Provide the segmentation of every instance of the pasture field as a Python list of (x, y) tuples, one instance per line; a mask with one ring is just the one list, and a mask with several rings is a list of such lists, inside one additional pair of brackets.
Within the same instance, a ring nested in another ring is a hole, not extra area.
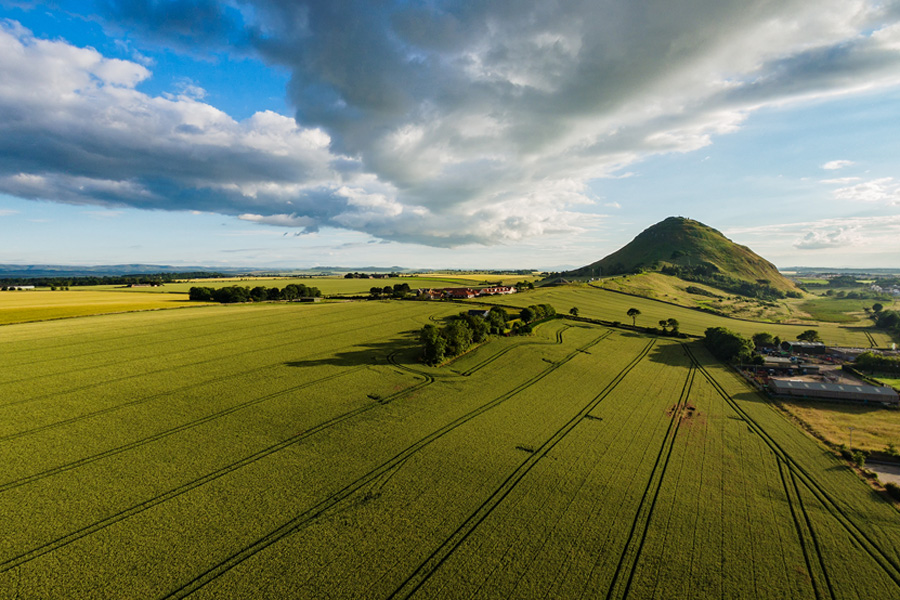
[(565, 313), (572, 307), (578, 307), (580, 316), (608, 321), (617, 321), (629, 325), (633, 321), (626, 314), (628, 309), (634, 307), (641, 311), (635, 322), (639, 326), (656, 326), (659, 320), (673, 318), (677, 319), (683, 332), (701, 336), (708, 327), (722, 326), (748, 337), (757, 332), (767, 332), (785, 339), (796, 339), (796, 335), (807, 329), (816, 329), (825, 343), (830, 345), (864, 347), (888, 347), (892, 341), (887, 334), (871, 327), (846, 326), (830, 323), (805, 323), (801, 325), (759, 322), (724, 317), (644, 298), (629, 296), (584, 285), (541, 288), (519, 294), (491, 297), (468, 302), (489, 303), (521, 307), (548, 302), (560, 312)]
[[(813, 320), (841, 323), (858, 323), (862, 322), (871, 324), (871, 320), (867, 319), (864, 309), (879, 301), (870, 299), (863, 300), (857, 299), (838, 299), (823, 296), (818, 298), (804, 301), (798, 305), (799, 309), (809, 314)], [(890, 308), (891, 301), (883, 301), (882, 303)]]
[(439, 369), (417, 363), (416, 330), (460, 310), (458, 304), (386, 301), (305, 305), (275, 304), (207, 307), (3, 326), (0, 413), (0, 598), (607, 598), (887, 598), (900, 596), (900, 512), (697, 345), (559, 319), (542, 324), (531, 337), (496, 338)]
[[(147, 291), (135, 291), (126, 295), (115, 291), (95, 290), (73, 290), (67, 291), (29, 290), (0, 292), (0, 325), (111, 313), (153, 310), (191, 306), (198, 306), (197, 302), (190, 302), (186, 294), (161, 295)], [(153, 288), (137, 288), (143, 290)]]
[(884, 384), (892, 387), (895, 389), (900, 390), (900, 378), (882, 377), (878, 377), (878, 380)]
[(869, 406), (843, 403), (808, 401), (785, 401), (779, 401), (779, 406), (786, 412), (803, 423), (833, 445), (850, 444), (850, 432), (849, 427), (853, 427), (852, 442), (854, 448), (870, 451), (884, 452), (889, 443), (900, 448), (900, 410)]

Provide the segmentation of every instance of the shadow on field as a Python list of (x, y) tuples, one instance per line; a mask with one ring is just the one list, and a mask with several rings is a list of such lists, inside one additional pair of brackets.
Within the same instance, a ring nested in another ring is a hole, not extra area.
[[(657, 344), (652, 348), (650, 352), (646, 357), (648, 361), (673, 367), (687, 368), (688, 364), (688, 360), (684, 353), (680, 347), (666, 344)], [(640, 337), (647, 339), (646, 336), (635, 336)]]
[(401, 337), (382, 342), (363, 344), (358, 345), (349, 350), (336, 353), (327, 357), (310, 360), (288, 361), (284, 363), (285, 366), (294, 367), (313, 367), (325, 365), (347, 367), (362, 366), (391, 363), (403, 366), (418, 364), (416, 358), (421, 350), (417, 338), (417, 331), (404, 332)]

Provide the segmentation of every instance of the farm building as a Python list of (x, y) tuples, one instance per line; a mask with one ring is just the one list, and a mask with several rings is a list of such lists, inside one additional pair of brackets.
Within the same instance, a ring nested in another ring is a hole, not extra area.
[(477, 296), (478, 292), (470, 288), (449, 288), (444, 291), (447, 297), (459, 299), (464, 299), (473, 298)]
[(416, 290), (419, 296), (425, 296), (431, 299), (449, 298), (462, 299), (468, 299), (483, 295), (506, 294), (515, 293), (515, 288), (504, 286), (496, 286), (482, 289), (464, 288), (423, 289)]
[(764, 356), (764, 366), (768, 368), (790, 368), (794, 366), (794, 363), (788, 358), (779, 357), (771, 356)]
[(511, 294), (516, 292), (516, 288), (508, 286), (496, 286), (492, 287), (483, 288), (479, 290), (479, 295), (490, 295), (507, 294)]
[(821, 342), (789, 341), (787, 341), (782, 343), (782, 348), (793, 353), (816, 354), (825, 354), (826, 350), (825, 344)]
[(872, 402), (900, 404), (897, 392), (888, 387), (881, 387), (861, 385), (850, 385), (788, 380), (770, 379), (769, 384), (770, 391), (775, 395), (817, 399), (847, 401), (867, 403)]

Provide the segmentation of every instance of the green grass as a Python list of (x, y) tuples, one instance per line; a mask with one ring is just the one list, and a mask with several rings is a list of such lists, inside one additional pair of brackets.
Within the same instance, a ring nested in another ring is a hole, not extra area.
[(539, 289), (521, 294), (479, 300), (479, 302), (501, 304), (522, 307), (533, 304), (548, 303), (554, 306), (558, 312), (567, 313), (571, 307), (578, 307), (580, 316), (630, 324), (632, 319), (625, 314), (632, 306), (642, 312), (636, 321), (637, 325), (655, 327), (660, 319), (676, 318), (679, 322), (681, 332), (702, 336), (707, 327), (722, 326), (747, 336), (764, 331), (793, 341), (799, 333), (811, 328), (816, 329), (825, 343), (829, 345), (871, 347), (867, 333), (871, 335), (878, 347), (888, 347), (892, 340), (881, 331), (856, 325), (846, 326), (830, 323), (811, 324), (807, 323), (794, 325), (748, 321), (724, 317), (644, 298), (629, 296), (584, 285), (572, 285)]
[(740, 598), (896, 597), (900, 591), (900, 522), (897, 510), (699, 347), (581, 323), (557, 320), (538, 326), (533, 336), (494, 339), (437, 370), (417, 363), (415, 333), (423, 325), (459, 311), (458, 303), (360, 302), (307, 305), (272, 304), (199, 308), (11, 325), (2, 329), (0, 412), (0, 597), (385, 598), (391, 597)]
[(837, 323), (855, 323), (864, 322), (869, 325), (871, 321), (865, 318), (864, 308), (869, 307), (876, 301), (870, 300), (839, 299), (827, 297), (822, 297), (802, 302), (798, 305), (799, 309), (808, 313), (813, 320)]
[(876, 378), (884, 384), (892, 387), (895, 389), (900, 390), (900, 378), (884, 377), (880, 376)]

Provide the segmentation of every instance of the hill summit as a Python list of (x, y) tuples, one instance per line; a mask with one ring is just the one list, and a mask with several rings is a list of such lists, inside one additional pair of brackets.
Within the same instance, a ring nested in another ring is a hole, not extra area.
[(735, 243), (716, 230), (700, 222), (682, 217), (670, 217), (643, 231), (624, 247), (600, 260), (575, 270), (560, 274), (565, 279), (584, 279), (613, 275), (657, 271), (687, 280), (708, 284), (724, 290), (749, 296), (767, 297), (799, 294), (794, 284), (778, 272), (775, 266), (746, 247)]

